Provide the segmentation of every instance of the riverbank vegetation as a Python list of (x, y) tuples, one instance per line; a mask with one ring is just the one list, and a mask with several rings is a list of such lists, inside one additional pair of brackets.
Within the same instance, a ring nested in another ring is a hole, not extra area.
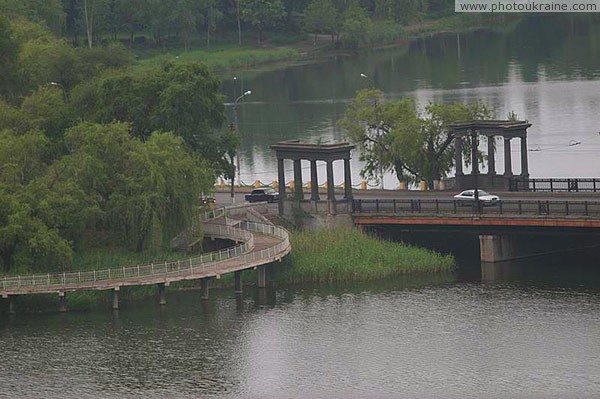
[(9, 21), (0, 16), (1, 60), (3, 74), (0, 89), (0, 261), (3, 273), (20, 274), (68, 271), (78, 269), (73, 263), (74, 253), (100, 247), (159, 255), (168, 248), (169, 240), (190, 224), (198, 210), (201, 192), (207, 192), (212, 188), (215, 178), (224, 172), (227, 144), (217, 132), (224, 120), (224, 107), (219, 80), (201, 63), (165, 63), (137, 75), (127, 68), (131, 59), (122, 47), (74, 48), (41, 26), (24, 20)]
[(379, 280), (407, 274), (435, 273), (453, 271), (455, 267), (454, 257), (448, 255), (444, 255), (425, 249), (413, 247), (400, 243), (390, 242), (369, 235), (358, 229), (339, 228), (314, 232), (305, 231), (292, 233), (291, 242), (293, 250), (274, 271), (274, 283), (311, 282), (334, 282)]

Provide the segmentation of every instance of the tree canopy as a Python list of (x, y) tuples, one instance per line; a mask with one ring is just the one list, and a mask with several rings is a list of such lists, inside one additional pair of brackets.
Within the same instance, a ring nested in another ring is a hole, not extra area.
[[(366, 177), (379, 179), (382, 172), (393, 171), (400, 182), (411, 182), (426, 181), (433, 188), (433, 181), (446, 176), (453, 166), (454, 154), (452, 144), (454, 137), (449, 125), (456, 122), (491, 118), (493, 113), (485, 104), (478, 102), (468, 105), (458, 103), (446, 104), (428, 103), (420, 113), (413, 99), (407, 97), (397, 101), (385, 101), (382, 92), (378, 90), (361, 90), (353, 100), (340, 124), (346, 131), (351, 141), (357, 144), (361, 151), (360, 159), (366, 163), (361, 173)], [(470, 162), (469, 149), (465, 147), (465, 159)]]

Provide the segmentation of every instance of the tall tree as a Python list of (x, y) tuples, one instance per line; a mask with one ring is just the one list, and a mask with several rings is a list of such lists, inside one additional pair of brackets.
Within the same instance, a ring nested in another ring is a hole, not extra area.
[(224, 120), (224, 108), (223, 99), (220, 93), (220, 80), (211, 74), (205, 65), (197, 63), (169, 63), (141, 75), (128, 73), (110, 74), (100, 79), (97, 88), (96, 104), (93, 118), (102, 123), (107, 123), (113, 120), (132, 123), (133, 134), (145, 140), (154, 130), (170, 131), (181, 137), (194, 148), (205, 153), (209, 159), (214, 159), (215, 155), (211, 148), (215, 141), (214, 130), (220, 127)]
[(272, 26), (280, 20), (284, 12), (283, 4), (281, 0), (243, 0), (242, 14), (242, 18), (253, 26), (258, 31), (258, 44), (261, 45), (263, 32), (265, 28)]
[(358, 144), (361, 149), (361, 159), (366, 162), (362, 174), (367, 177), (379, 177), (380, 171), (394, 171), (399, 181), (417, 182), (423, 180), (433, 187), (433, 180), (440, 180), (453, 168), (454, 152), (452, 144), (454, 137), (449, 125), (456, 122), (490, 118), (493, 114), (488, 107), (479, 102), (470, 105), (458, 104), (439, 104), (429, 103), (424, 109), (423, 114), (419, 113), (413, 100), (408, 98), (393, 102), (385, 102), (381, 90), (364, 90), (359, 92), (352, 102), (340, 124), (344, 127), (352, 141)]
[(314, 43), (316, 44), (318, 33), (330, 34), (333, 42), (338, 24), (338, 14), (331, 0), (312, 0), (306, 9), (304, 18), (305, 28), (307, 30), (314, 33)]

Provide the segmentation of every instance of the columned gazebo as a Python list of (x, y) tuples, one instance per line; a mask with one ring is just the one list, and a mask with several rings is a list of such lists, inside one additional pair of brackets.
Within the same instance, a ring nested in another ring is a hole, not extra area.
[[(509, 190), (510, 186), (510, 181), (515, 178), (512, 170), (511, 139), (520, 138), (521, 173), (517, 178), (526, 181), (529, 177), (527, 151), (527, 129), (532, 125), (525, 121), (493, 120), (485, 120), (452, 124), (450, 127), (453, 131), (454, 135), (456, 178), (456, 188), (462, 190), (477, 187), (481, 188)], [(470, 174), (463, 174), (463, 146), (465, 142), (472, 147), (471, 157), (476, 156), (473, 146), (475, 142), (475, 150), (479, 142), (479, 138), (484, 135), (487, 139), (487, 160), (488, 172), (480, 175), (478, 162), (472, 162), (472, 170)], [(497, 175), (495, 163), (495, 145), (494, 141), (496, 136), (503, 137), (504, 163), (504, 171), (503, 175)]]
[(334, 174), (333, 162), (337, 160), (344, 160), (344, 199), (348, 200), (352, 200), (352, 188), (350, 162), (351, 156), (350, 157), (351, 150), (356, 147), (348, 143), (320, 144), (303, 143), (298, 140), (282, 141), (270, 147), (275, 151), (278, 163), (279, 210), (279, 214), (283, 215), (284, 211), (285, 191), (285, 177), (284, 160), (289, 159), (293, 161), (294, 188), (294, 193), (293, 198), (299, 201), (304, 199), (301, 160), (310, 160), (311, 192), (310, 200), (315, 202), (320, 200), (318, 186), (317, 161), (322, 161), (326, 162), (327, 200), (334, 204), (333, 209), (335, 209)]

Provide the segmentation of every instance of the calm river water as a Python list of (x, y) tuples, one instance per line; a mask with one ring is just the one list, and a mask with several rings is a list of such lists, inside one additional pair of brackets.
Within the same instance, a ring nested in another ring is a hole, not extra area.
[[(210, 301), (201, 301), (197, 291), (168, 292), (168, 306), (160, 309), (156, 298), (124, 303), (119, 312), (107, 311), (4, 315), (0, 319), (0, 398), (117, 398), (128, 397), (161, 398), (528, 398), (600, 398), (600, 278), (598, 257), (563, 257), (505, 265), (495, 273), (496, 280), (482, 280), (475, 248), (469, 248), (457, 274), (400, 279), (383, 283), (336, 286), (307, 286), (258, 292), (248, 288), (237, 301), (230, 291), (212, 291)], [(422, 41), (406, 48), (345, 55), (280, 70), (239, 73), (238, 82), (254, 92), (240, 112), (244, 137), (243, 178), (273, 180), (275, 168), (268, 145), (278, 140), (295, 138), (332, 140), (343, 138), (334, 125), (355, 91), (365, 85), (358, 75), (365, 72), (392, 98), (412, 94), (419, 102), (482, 99), (497, 107), (500, 116), (512, 109), (535, 124), (531, 131), (531, 172), (538, 176), (599, 176), (600, 84), (600, 31), (597, 26), (530, 20), (528, 25), (509, 26), (506, 32), (460, 36), (460, 51), (455, 36)], [(226, 79), (228, 94), (233, 95), (233, 85)]]
[(202, 302), (197, 291), (169, 292), (167, 306), (160, 310), (156, 298), (126, 303), (118, 313), (105, 310), (81, 313), (4, 316), (0, 321), (1, 360), (0, 365), (0, 396), (27, 398), (118, 398), (131, 397), (158, 398), (462, 398), (597, 398), (600, 394), (600, 281), (597, 268), (567, 258), (511, 265), (494, 281), (482, 281), (477, 267), (466, 261), (459, 274), (401, 279), (384, 283), (321, 287), (309, 286), (260, 292), (249, 288), (237, 301), (231, 291), (212, 291), (210, 301)]
[[(382, 90), (389, 100), (411, 95), (422, 106), (430, 102), (470, 102), (481, 100), (494, 109), (498, 118), (505, 118), (510, 110), (534, 124), (529, 131), (529, 169), (532, 177), (600, 177), (600, 113), (600, 24), (592, 24), (580, 19), (554, 18), (546, 16), (542, 18), (529, 18), (517, 24), (507, 22), (503, 32), (476, 32), (461, 36), (451, 35), (414, 42), (404, 47), (359, 53), (341, 54), (273, 71), (258, 70), (238, 72), (235, 85), (232, 73), (223, 76), (225, 93), (230, 102), (245, 89), (253, 92), (242, 100), (238, 116), (243, 140), (241, 154), (241, 180), (249, 184), (258, 179), (267, 183), (277, 179), (276, 160), (268, 146), (278, 141), (292, 139), (327, 142), (344, 140), (344, 134), (336, 125), (356, 91), (373, 85)], [(353, 182), (359, 183), (360, 164), (356, 153), (353, 160)], [(343, 163), (333, 163), (337, 170), (334, 182), (341, 184), (343, 177)], [(385, 178), (386, 188), (398, 187), (398, 181), (391, 175)], [(519, 159), (519, 142), (512, 140), (513, 159)], [(498, 171), (504, 171), (502, 154), (496, 157)], [(321, 184), (325, 181), (325, 164), (319, 167)], [(308, 161), (304, 166), (304, 181), (309, 181)], [(514, 172), (519, 172), (520, 164), (513, 161)], [(361, 79), (360, 73), (367, 74), (371, 80)], [(292, 178), (290, 161), (287, 179)]]

